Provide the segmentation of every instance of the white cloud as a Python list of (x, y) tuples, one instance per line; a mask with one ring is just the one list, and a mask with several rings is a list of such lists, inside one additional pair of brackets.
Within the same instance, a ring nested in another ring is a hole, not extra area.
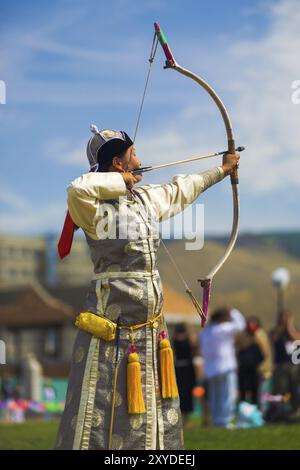
[(273, 4), (268, 4), (270, 27), (265, 36), (255, 40), (240, 43), (232, 46), (230, 50), (231, 65), (236, 64), (237, 72), (233, 74), (230, 88), (239, 95), (233, 108), (233, 114), (241, 141), (247, 145), (247, 152), (242, 163), (242, 170), (247, 179), (245, 183), (249, 189), (261, 191), (270, 191), (283, 186), (288, 188), (290, 184), (300, 187), (300, 180), (298, 176), (300, 171), (299, 113), (300, 107), (291, 103), (291, 83), (300, 76), (299, 60), (297, 60), (300, 37), (299, 25), (300, 21), (300, 3), (296, 0), (284, 0)]
[(29, 204), (28, 203), (22, 196), (16, 193), (13, 189), (6, 187), (4, 186), (6, 185), (1, 184), (0, 193), (0, 203), (5, 205), (6, 206), (11, 210), (21, 211), (24, 210), (28, 209)]
[[(217, 41), (214, 50), (210, 52), (210, 57), (200, 55), (204, 63), (214, 69), (218, 67), (222, 72), (217, 78), (221, 96), (225, 102), (232, 120), (238, 145), (246, 145), (246, 151), (241, 157), (241, 182), (243, 191), (270, 192), (283, 187), (300, 187), (300, 162), (299, 119), (300, 105), (293, 105), (291, 98), (292, 92), (291, 85), (294, 80), (300, 78), (300, 70), (298, 58), (298, 45), (300, 41), (300, 4), (298, 0), (281, 0), (283, 1), (264, 4), (264, 9), (269, 25), (264, 34), (254, 39), (230, 42), (228, 35), (223, 48)], [(196, 135), (203, 151), (222, 149), (225, 131), (218, 126), (221, 121), (220, 116), (213, 116), (211, 111), (213, 107), (203, 110), (197, 100), (197, 90), (193, 90), (195, 101), (175, 115), (171, 116), (168, 126), (164, 125), (160, 133), (166, 135), (163, 145), (168, 155), (173, 154), (180, 158), (194, 154), (196, 150)], [(156, 128), (140, 139), (147, 159), (154, 144), (159, 150), (162, 144), (151, 137), (162, 128), (161, 122), (157, 119)], [(180, 133), (186, 138), (178, 146), (173, 136)], [(201, 67), (196, 63), (189, 68), (196, 72)], [(196, 55), (190, 50), (190, 56)], [(152, 152), (152, 160), (156, 156)]]
[(51, 202), (47, 204), (39, 205), (38, 200), (34, 203), (25, 198), (22, 194), (18, 193), (15, 189), (1, 185), (0, 194), (0, 202), (1, 206), (0, 215), (0, 231), (10, 233), (45, 233), (54, 229), (59, 231), (58, 222), (59, 220), (62, 227), (64, 217), (66, 212), (66, 204), (63, 200), (61, 203)]
[(88, 164), (86, 154), (86, 142), (78, 143), (70, 142), (65, 139), (59, 139), (48, 142), (45, 146), (45, 150), (46, 156), (57, 163), (61, 165), (72, 165), (79, 166), (83, 167), (84, 163)]
[[(299, 116), (300, 106), (293, 105), (291, 99), (291, 82), (300, 77), (300, 70), (297, 59), (300, 36), (300, 3), (296, 0), (284, 0), (280, 2), (264, 4), (264, 10), (270, 25), (263, 35), (255, 39), (230, 42), (227, 35), (225, 47), (220, 49), (217, 39), (213, 52), (202, 57), (205, 67), (222, 69), (222, 74), (218, 78), (222, 98), (228, 96), (228, 110), (233, 120), (238, 144), (246, 145), (246, 152), (242, 155), (241, 170), (241, 180), (245, 188), (250, 191), (254, 190), (262, 192), (275, 190), (279, 186), (300, 185), (300, 167)], [(165, 102), (172, 103), (178, 89), (178, 109), (165, 123), (165, 115), (158, 116), (146, 128), (139, 130), (137, 141), (138, 150), (145, 164), (155, 163), (192, 156), (206, 151), (223, 150), (225, 133), (220, 116), (215, 113), (214, 105), (200, 95), (195, 87), (182, 84), (170, 76), (170, 86), (167, 93), (161, 87), (146, 98), (145, 108), (159, 101), (162, 108)], [(82, 151), (86, 147), (82, 142), (74, 146), (75, 150), (66, 154), (62, 163), (82, 164)], [(196, 55), (190, 44), (189, 51), (190, 58)], [(111, 97), (108, 93), (107, 100), (118, 101), (120, 97)], [(137, 96), (128, 94), (128, 102), (132, 102)], [(182, 106), (185, 91), (186, 106)], [(66, 143), (65, 149), (73, 148)], [(197, 49), (199, 45), (194, 43), (193, 47)], [(161, 82), (165, 86), (165, 76)]]
[[(54, 8), (51, 16), (46, 22), (42, 21), (38, 28), (30, 28), (25, 24), (20, 28), (12, 28), (2, 32), (0, 44), (0, 53), (1, 57), (0, 70), (1, 78), (5, 78), (7, 84), (10, 102), (16, 104), (85, 105), (91, 105), (109, 103), (134, 103), (136, 99), (136, 93), (129, 90), (126, 94), (120, 90), (120, 81), (117, 85), (114, 79), (122, 67), (125, 78), (129, 79), (133, 77), (140, 64), (140, 57), (144, 57), (144, 48), (141, 41), (135, 41), (131, 34), (123, 40), (116, 49), (110, 44), (115, 36), (109, 34), (109, 24), (107, 20), (103, 28), (91, 31), (88, 24), (84, 25), (85, 17), (90, 13), (89, 8), (77, 5), (72, 7), (71, 12), (65, 4), (55, 12)], [(77, 25), (79, 20), (81, 29), (89, 33), (89, 41), (79, 36), (76, 41), (72, 40), (72, 31)], [(114, 15), (111, 9), (109, 18), (113, 22)], [(117, 10), (114, 18), (118, 16)]]

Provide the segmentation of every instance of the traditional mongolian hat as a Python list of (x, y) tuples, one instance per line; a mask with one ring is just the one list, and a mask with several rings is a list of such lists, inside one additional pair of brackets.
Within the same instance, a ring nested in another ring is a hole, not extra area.
[[(89, 140), (87, 146), (87, 156), (90, 166), (90, 172), (97, 172), (104, 165), (111, 161), (114, 156), (122, 155), (129, 147), (133, 145), (133, 142), (128, 135), (124, 131), (104, 130), (99, 131), (96, 125), (91, 124), (90, 129), (93, 135)], [(70, 252), (76, 227), (70, 215), (68, 210), (61, 235), (58, 244), (58, 252), (61, 259), (68, 255)]]
[(105, 129), (100, 131), (93, 123), (89, 128), (93, 134), (89, 140), (87, 146), (87, 156), (90, 166), (90, 171), (98, 171), (99, 167), (108, 162), (115, 156), (122, 155), (129, 147), (133, 145), (133, 142), (125, 131), (117, 131)]

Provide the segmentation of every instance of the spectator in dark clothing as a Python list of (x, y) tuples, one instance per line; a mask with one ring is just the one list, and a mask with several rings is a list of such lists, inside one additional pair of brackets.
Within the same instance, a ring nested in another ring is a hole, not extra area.
[(182, 323), (177, 325), (176, 324), (173, 342), (173, 347), (175, 358), (175, 368), (180, 400), (180, 406), (184, 424), (186, 423), (188, 415), (193, 411), (193, 400), (192, 391), (196, 383), (195, 371), (193, 363), (193, 346), (189, 336), (188, 330), (186, 324)]
[(14, 394), (14, 386), (11, 378), (7, 376), (4, 376), (2, 380), (1, 387), (1, 398), (4, 400), (12, 399)]
[(271, 349), (268, 337), (261, 325), (260, 320), (256, 317), (252, 316), (247, 319), (246, 325), (246, 329), (237, 336), (236, 340), (236, 344), (238, 363), (238, 375), (240, 400), (243, 401), (247, 400), (254, 404), (261, 406), (261, 394), (264, 381), (270, 379), (272, 372), (272, 360)]
[(270, 334), (274, 350), (275, 370), (273, 380), (273, 393), (283, 395), (290, 394), (291, 398), (291, 404), (293, 413), (296, 414), (300, 412), (300, 382), (299, 365), (292, 363), (292, 355), (296, 346), (295, 341), (300, 340), (300, 333), (296, 328), (294, 324), (294, 320), (292, 315), (288, 310), (284, 310), (279, 313), (277, 324)]

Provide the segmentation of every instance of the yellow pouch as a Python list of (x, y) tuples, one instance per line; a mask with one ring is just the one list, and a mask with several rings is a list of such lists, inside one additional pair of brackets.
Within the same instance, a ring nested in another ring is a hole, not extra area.
[(103, 339), (107, 341), (111, 341), (115, 339), (116, 333), (117, 324), (106, 318), (102, 317), (90, 312), (82, 312), (76, 317), (75, 324), (78, 328), (84, 331), (89, 333), (98, 338)]

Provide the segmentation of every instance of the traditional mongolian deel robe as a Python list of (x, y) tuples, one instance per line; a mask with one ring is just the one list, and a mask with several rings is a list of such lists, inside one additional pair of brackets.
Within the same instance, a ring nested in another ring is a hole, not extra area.
[[(152, 216), (158, 221), (167, 219), (182, 211), (186, 205), (191, 203), (204, 191), (225, 177), (221, 166), (202, 173), (176, 177), (170, 184), (141, 186), (137, 188), (135, 197), (127, 190), (121, 174), (113, 172), (105, 173), (88, 173), (74, 180), (68, 187), (68, 208), (74, 223), (83, 229), (89, 246), (94, 267), (94, 274), (86, 299), (85, 310), (110, 319), (121, 325), (133, 325), (143, 323), (159, 314), (163, 304), (162, 286), (157, 267), (156, 255), (159, 244), (159, 235), (150, 222)], [(179, 398), (161, 398), (161, 391), (158, 344), (159, 340), (159, 327), (155, 324), (134, 331), (134, 341), (141, 365), (142, 388), (146, 411), (142, 414), (128, 414), (126, 382), (127, 358), (130, 345), (128, 330), (121, 330), (117, 365), (118, 369), (115, 393), (114, 416), (112, 431), (111, 449), (160, 450), (184, 449)], [(113, 378), (116, 365), (116, 342), (99, 339), (80, 329), (75, 341), (65, 407), (56, 441), (56, 449), (108, 449), (109, 432), (112, 406)], [(127, 238), (103, 239), (100, 232), (108, 228), (98, 225), (104, 218), (102, 210), (106, 203), (117, 213), (116, 221), (117, 229), (120, 222), (119, 217), (124, 207), (137, 210), (130, 211), (131, 222), (143, 228), (143, 236), (138, 238), (132, 234)]]

